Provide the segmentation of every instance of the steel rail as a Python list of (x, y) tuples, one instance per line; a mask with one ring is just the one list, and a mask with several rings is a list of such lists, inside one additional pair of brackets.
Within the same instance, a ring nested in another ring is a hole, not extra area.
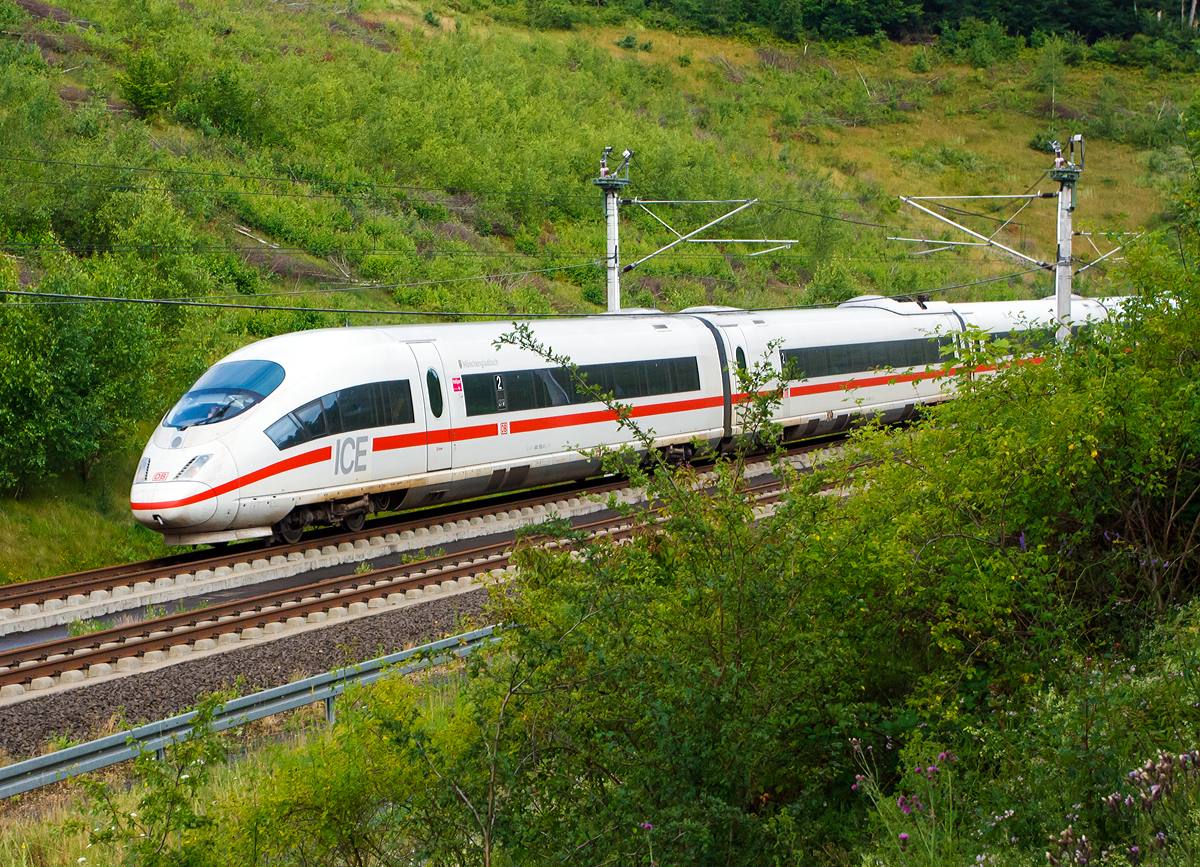
[[(175, 614), (81, 636), (64, 638), (18, 649), (0, 657), (0, 686), (23, 685), (41, 677), (59, 677), (66, 671), (86, 671), (92, 664), (115, 664), (122, 658), (169, 650), (173, 645), (188, 644), (278, 622), (360, 602), (369, 604), (371, 600), (508, 567), (513, 543), (507, 541), (398, 566), (332, 578), (299, 587)], [(580, 525), (572, 530), (617, 541), (633, 533), (637, 518), (626, 514)], [(774, 480), (746, 489), (759, 505), (778, 499), (783, 481)], [(651, 507), (638, 511), (642, 514), (656, 510)]]
[[(119, 583), (128, 583), (136, 579), (152, 581), (160, 577), (173, 577), (180, 572), (219, 568), (257, 559), (303, 552), (317, 546), (336, 545), (383, 534), (419, 528), (433, 522), (441, 523), (466, 519), (495, 511), (517, 509), (561, 499), (565, 496), (601, 494), (628, 486), (627, 479), (572, 486), (533, 495), (523, 491), (518, 498), (508, 497), (444, 506), (415, 517), (410, 513), (397, 518), (376, 519), (358, 532), (345, 531), (310, 535), (293, 545), (284, 544), (268, 547), (240, 546), (220, 551), (197, 551), (15, 584), (0, 586), (0, 608), (18, 608), (24, 604), (41, 604), (50, 599), (62, 599), (71, 593), (84, 593), (100, 589), (111, 591)], [(187, 571), (176, 568), (187, 565)]]
[(35, 677), (58, 676), (65, 670), (78, 669), (101, 663), (114, 663), (119, 659), (219, 635), (332, 608), (370, 600), (386, 593), (402, 592), (461, 577), (472, 571), (489, 571), (507, 562), (503, 552), (509, 547), (509, 542), (393, 568), (338, 577), (297, 588), (174, 614), (128, 626), (114, 628), (82, 636), (59, 639), (15, 650), (0, 658), (7, 671), (0, 671), (0, 685), (23, 683)]
[[(219, 732), (317, 702), (326, 702), (327, 718), (332, 718), (332, 702), (353, 684), (369, 684), (391, 674), (407, 674), (469, 655), (477, 649), (499, 640), (496, 627), (489, 626), (294, 682), (230, 700), (219, 707), (211, 723), (211, 730)], [(7, 798), (85, 773), (133, 759), (147, 753), (156, 753), (191, 736), (197, 713), (193, 711), (0, 768), (0, 798)]]
[[(193, 551), (142, 561), (0, 586), (0, 608), (19, 610), (21, 605), (42, 604), (51, 599), (64, 599), (73, 594), (87, 594), (94, 590), (112, 591), (117, 585), (174, 576), (184, 571), (212, 570), (258, 559), (303, 552), (316, 546), (338, 545), (389, 533), (397, 533), (435, 523), (453, 522), (497, 511), (510, 511), (554, 501), (570, 496), (593, 496), (628, 487), (628, 479), (598, 481), (592, 480), (510, 493), (487, 499), (431, 507), (424, 511), (371, 520), (361, 531), (351, 532), (329, 528), (308, 534), (299, 543), (260, 547), (251, 543), (222, 550)], [(787, 454), (792, 455), (827, 448), (830, 442), (819, 440), (790, 448)]]

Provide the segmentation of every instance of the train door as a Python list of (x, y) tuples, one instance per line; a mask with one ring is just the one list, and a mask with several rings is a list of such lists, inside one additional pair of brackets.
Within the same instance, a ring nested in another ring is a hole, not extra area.
[(424, 402), (426, 422), (427, 462), (429, 471), (448, 469), (451, 465), (451, 429), (447, 393), (447, 384), (440, 356), (433, 342), (411, 342), (410, 347), (417, 362), (420, 389), (424, 394)]
[(735, 430), (739, 428), (738, 421), (740, 414), (737, 407), (747, 399), (739, 373), (747, 372), (751, 363), (751, 347), (738, 323), (723, 322), (718, 325), (727, 345), (727, 374), (730, 387), (732, 406), (732, 422)]
[[(982, 327), (984, 331), (988, 330), (986, 326), (982, 326), (975, 314), (971, 312), (960, 312), (956, 315), (958, 327), (964, 332), (969, 328), (975, 328)], [(952, 333), (951, 337), (960, 343), (956, 348), (956, 355), (959, 348), (967, 348), (961, 342), (965, 341), (965, 337), (960, 334), (956, 335)], [(971, 379), (977, 379), (980, 373), (976, 371), (971, 373)]]

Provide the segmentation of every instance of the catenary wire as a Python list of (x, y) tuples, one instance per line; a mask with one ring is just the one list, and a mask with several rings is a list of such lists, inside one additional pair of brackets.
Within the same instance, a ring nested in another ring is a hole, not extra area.
[[(446, 311), (398, 311), (370, 309), (325, 308), (257, 305), (193, 301), (181, 299), (156, 299), (46, 293), (17, 290), (0, 290), (0, 296), (51, 299), (44, 302), (32, 302), (18, 307), (31, 306), (41, 303), (121, 303), (166, 306), (230, 309), (241, 309), (270, 312), (319, 312), (324, 313), (432, 317), (470, 317), (496, 319), (564, 318), (571, 314), (555, 313), (505, 313)], [(895, 299), (931, 294), (1011, 279), (1043, 269), (1034, 268), (983, 280), (944, 286), (917, 292), (907, 292), (881, 297)], [(837, 305), (835, 301), (811, 305), (795, 305), (743, 308), (746, 312), (812, 309)], [(708, 279), (729, 283), (748, 285), (741, 281), (713, 277)], [(659, 271), (655, 271), (673, 276), (684, 276)], [(639, 315), (632, 312), (626, 315)]]

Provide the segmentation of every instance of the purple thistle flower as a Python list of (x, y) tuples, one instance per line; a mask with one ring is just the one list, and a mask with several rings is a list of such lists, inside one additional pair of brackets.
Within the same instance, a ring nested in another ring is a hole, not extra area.
[(900, 795), (897, 802), (897, 805), (902, 812), (907, 815), (911, 813), (912, 808), (912, 804), (904, 795)]
[(1022, 550), (1026, 550), (1025, 532), (1023, 530), (1019, 538), (1019, 543)]
[(653, 830), (653, 825), (649, 823), (639, 823), (639, 827), (646, 830)]
[(909, 834), (902, 832), (898, 835), (898, 839), (902, 850), (906, 848), (907, 843), (909, 839)]

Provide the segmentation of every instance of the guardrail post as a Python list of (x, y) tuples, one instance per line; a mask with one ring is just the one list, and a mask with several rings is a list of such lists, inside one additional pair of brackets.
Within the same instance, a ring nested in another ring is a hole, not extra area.
[(331, 695), (324, 700), (325, 708), (325, 715), (326, 721), (329, 726), (333, 726), (335, 719), (335, 709), (334, 707), (335, 697)]
[(165, 746), (160, 746), (156, 751), (155, 756), (157, 761), (162, 762), (166, 762), (166, 751)]

